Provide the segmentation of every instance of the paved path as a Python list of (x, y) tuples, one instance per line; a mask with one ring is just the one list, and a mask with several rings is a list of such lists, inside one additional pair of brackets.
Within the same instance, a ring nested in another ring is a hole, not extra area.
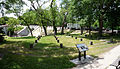
[(95, 59), (86, 64), (78, 65), (77, 67), (71, 68), (74, 69), (114, 69), (116, 68), (112, 66), (111, 68), (110, 64), (112, 64), (117, 58), (118, 60), (118, 58), (120, 55), (120, 45), (118, 46), (117, 46), (108, 52), (105, 53), (99, 56), (101, 57), (97, 59)]

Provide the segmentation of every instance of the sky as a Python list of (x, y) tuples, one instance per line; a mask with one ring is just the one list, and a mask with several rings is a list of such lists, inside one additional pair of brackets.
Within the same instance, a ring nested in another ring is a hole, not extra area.
[[(23, 9), (24, 13), (27, 9), (30, 9), (30, 5), (31, 3), (27, 0), (22, 0), (28, 5), (26, 6), (27, 5), (22, 6), (25, 8)], [(44, 8), (49, 7), (49, 6), (51, 2), (51, 0), (50, 0), (44, 5), (41, 7)], [(11, 14), (7, 14), (4, 16), (11, 17), (17, 18), (13, 13)], [(61, 1), (61, 0), (56, 0), (56, 3), (59, 8)], [(43, 3), (43, 1), (47, 1), (49, 0), (40, 0), (42, 1), (40, 2), (40, 4)], [(2, 14), (0, 12), (0, 17), (2, 17)]]

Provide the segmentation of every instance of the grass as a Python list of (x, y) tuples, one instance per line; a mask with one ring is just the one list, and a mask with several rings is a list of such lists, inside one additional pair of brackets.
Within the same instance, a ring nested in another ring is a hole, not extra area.
[[(5, 43), (1, 43), (0, 48), (0, 54), (2, 54), (4, 55), (2, 59), (1, 61), (0, 59), (0, 68), (3, 69), (36, 69), (64, 69), (71, 68), (75, 66), (77, 66), (69, 61), (69, 60), (75, 58), (77, 58), (78, 54), (78, 52), (76, 48), (75, 44), (85, 43), (88, 47), (89, 49), (87, 53), (89, 55), (97, 56), (103, 53), (108, 51), (116, 46), (120, 44), (120, 43), (113, 43), (109, 44), (105, 42), (99, 40), (87, 38), (87, 36), (85, 39), (84, 35), (74, 34), (70, 34), (73, 35), (74, 37), (78, 37), (78, 39), (73, 38), (69, 36), (63, 35), (57, 35), (57, 36), (60, 41), (60, 43), (63, 43), (64, 48), (60, 48), (59, 43), (58, 44), (54, 37), (55, 36), (47, 36), (43, 37), (39, 40), (37, 45), (32, 49), (29, 48), (30, 43), (34, 43), (34, 41), (38, 38), (32, 37), (9, 37), (7, 38)], [(93, 41), (94, 45), (90, 45), (89, 42), (92, 41)], [(80, 41), (80, 38), (83, 38), (83, 41)], [(115, 38), (113, 38), (118, 41), (120, 40)]]

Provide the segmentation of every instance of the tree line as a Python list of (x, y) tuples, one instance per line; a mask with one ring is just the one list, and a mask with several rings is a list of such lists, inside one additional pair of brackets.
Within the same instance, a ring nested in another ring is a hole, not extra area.
[[(2, 14), (14, 13), (17, 17), (17, 18), (15, 22), (12, 22), (8, 19), (15, 20), (14, 18), (4, 19), (7, 17), (1, 17), (0, 19), (0, 23), (2, 23), (4, 24), (8, 22), (8, 24), (12, 25), (21, 24), (28, 26), (29, 31), (30, 30), (32, 37), (32, 29), (30, 27), (31, 24), (36, 24), (43, 27), (45, 35), (47, 35), (47, 26), (53, 26), (54, 34), (57, 34), (57, 26), (58, 26), (62, 27), (61, 34), (64, 34), (64, 28), (67, 23), (76, 23), (80, 24), (81, 28), (81, 34), (83, 33), (83, 29), (84, 27), (88, 27), (89, 29), (89, 35), (91, 35), (91, 27), (98, 27), (99, 29), (99, 36), (103, 36), (102, 35), (103, 26), (105, 28), (111, 28), (113, 33), (114, 28), (115, 29), (120, 29), (120, 1), (118, 0), (60, 0), (60, 6), (57, 5), (57, 0), (28, 0), (30, 3), (30, 9), (27, 9), (25, 13), (24, 11), (23, 13), (24, 5), (27, 5), (27, 3), (22, 0), (7, 0), (0, 2), (0, 9)], [(45, 8), (43, 8), (46, 3), (49, 3), (49, 6)], [(5, 11), (3, 11), (3, 8), (7, 10)]]

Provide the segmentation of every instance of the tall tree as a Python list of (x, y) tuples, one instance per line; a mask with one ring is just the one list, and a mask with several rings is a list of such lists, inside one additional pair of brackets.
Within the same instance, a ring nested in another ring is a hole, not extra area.
[(109, 21), (105, 23), (107, 24), (104, 25), (108, 25), (106, 26), (112, 29), (112, 36), (113, 34), (113, 30), (116, 29), (118, 29), (116, 28), (120, 26), (119, 21), (120, 23), (120, 17), (119, 19), (120, 15), (120, 9), (119, 5), (120, 7), (120, 2), (117, 0), (116, 1), (115, 0), (113, 4), (112, 2), (112, 4), (108, 10), (107, 9), (106, 17), (106, 21)]
[[(76, 0), (74, 1), (74, 5), (75, 5), (75, 12), (76, 12), (76, 17), (81, 18), (84, 17), (85, 14), (84, 13), (86, 13), (86, 11), (90, 12), (89, 11), (92, 12), (94, 15), (92, 17), (95, 20), (96, 19), (96, 20), (99, 20), (99, 36), (102, 36), (103, 22), (104, 22), (105, 16), (107, 12), (106, 12), (112, 5), (116, 1), (118, 1), (118, 0), (102, 0), (100, 1), (100, 0), (80, 0), (80, 1)], [(89, 12), (88, 15), (92, 15)], [(84, 9), (84, 8), (88, 8), (88, 9)], [(86, 10), (85, 12), (84, 10)], [(89, 8), (91, 8), (89, 9)], [(94, 18), (93, 17), (94, 17)], [(91, 19), (91, 18), (90, 18)]]
[(9, 25), (8, 32), (9, 30), (9, 36), (14, 35), (15, 26), (19, 24), (19, 20), (15, 18), (11, 17), (10, 17), (6, 23), (7, 24)]
[(10, 7), (11, 8), (7, 9), (7, 13), (14, 13), (16, 17), (17, 16), (20, 20), (24, 21), (24, 22), (28, 27), (28, 28), (30, 31), (32, 37), (33, 37), (32, 30), (29, 25), (27, 21), (21, 16), (23, 13), (23, 5), (25, 5), (25, 2), (22, 0), (7, 0), (7, 2)]
[[(50, 1), (48, 0), (49, 1), (45, 1), (33, 0), (29, 0), (31, 3), (32, 8), (35, 10), (38, 15), (39, 18), (41, 18), (40, 21), (41, 19), (41, 23), (43, 27), (45, 34), (46, 35), (47, 35), (47, 31), (46, 27), (44, 23), (44, 20), (46, 20), (50, 22), (52, 22), (49, 18), (45, 17), (44, 13), (45, 15), (45, 13), (43, 9), (42, 10), (42, 6), (48, 2)], [(42, 3), (42, 4), (41, 5), (41, 3)], [(37, 4), (37, 5), (36, 6), (36, 4)]]
[(33, 35), (33, 33), (31, 28), (30, 27), (31, 24), (35, 24), (36, 20), (36, 12), (34, 11), (29, 11), (23, 14), (23, 15), (18, 18), (23, 21), (22, 24), (27, 26), (30, 31), (32, 37)]
[(53, 28), (55, 36), (57, 33), (56, 23), (55, 19), (57, 15), (56, 12), (56, 6), (55, 1), (57, 0), (52, 0), (50, 6), (51, 13), (52, 17)]
[(69, 8), (70, 3), (69, 5), (70, 1), (68, 0), (62, 0), (61, 7), (61, 11), (63, 16), (62, 27), (61, 34), (64, 34), (64, 25), (66, 24), (67, 16), (69, 12), (67, 12), (71, 10), (68, 10)]

